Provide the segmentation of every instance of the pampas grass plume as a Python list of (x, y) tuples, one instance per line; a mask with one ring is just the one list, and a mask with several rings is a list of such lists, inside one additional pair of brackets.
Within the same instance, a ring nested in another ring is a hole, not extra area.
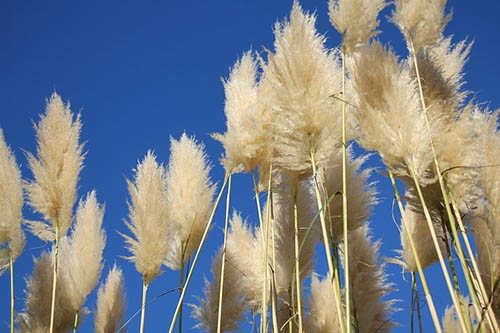
[(83, 164), (83, 146), (79, 142), (81, 127), (80, 116), (73, 117), (69, 104), (64, 104), (58, 94), (54, 92), (47, 103), (46, 112), (41, 117), (39, 122), (35, 127), (37, 138), (37, 152), (36, 156), (30, 153), (27, 154), (29, 165), (34, 177), (34, 181), (29, 181), (26, 185), (29, 203), (35, 211), (41, 214), (46, 222), (31, 222), (30, 227), (31, 231), (43, 240), (54, 240), (57, 227), (59, 230), (59, 236), (65, 235), (71, 224), (74, 204), (77, 196), (77, 184)]
[(275, 25), (275, 52), (268, 54), (268, 63), (264, 66), (260, 87), (263, 93), (259, 95), (260, 100), (272, 115), (274, 142), (274, 164), (281, 170), (292, 172), (303, 178), (312, 174), (311, 150), (313, 152), (318, 165), (326, 163), (329, 150), (341, 145), (341, 136), (342, 122), (340, 102), (330, 97), (341, 92), (341, 72), (337, 56), (325, 47), (325, 37), (319, 34), (315, 27), (316, 17), (305, 12), (295, 0), (289, 20)]
[(97, 296), (97, 307), (95, 314), (94, 324), (96, 333), (113, 333), (117, 331), (124, 319), (126, 305), (126, 301), (124, 291), (124, 282), (122, 270), (115, 264), (109, 272), (105, 283), (100, 286)]
[(376, 30), (379, 24), (377, 17), (380, 11), (387, 5), (384, 0), (329, 0), (329, 14), (331, 23), (343, 37), (343, 45), (348, 54), (355, 50), (358, 45), (367, 43), (369, 39), (377, 35), (380, 32)]
[(127, 247), (132, 254), (127, 259), (135, 263), (137, 271), (143, 275), (145, 284), (149, 284), (154, 279), (161, 274), (161, 266), (170, 245), (170, 240), (167, 233), (168, 213), (168, 208), (166, 194), (165, 190), (166, 186), (166, 175), (165, 168), (161, 165), (157, 163), (156, 158), (152, 151), (148, 151), (143, 160), (139, 162), (135, 171), (134, 182), (127, 180), (131, 201), (129, 204), (129, 220), (124, 221), (134, 236), (123, 235), (126, 241)]
[(14, 261), (19, 257), (23, 250), (25, 243), (25, 236), (22, 227), (23, 218), (22, 214), (23, 200), (23, 196), (21, 174), (13, 153), (7, 145), (4, 138), (2, 129), (0, 129), (0, 210), (2, 217), (0, 220), (0, 275), (9, 267), (9, 257)]
[(63, 280), (66, 281), (67, 287), (71, 291), (70, 300), (73, 310), (76, 312), (83, 306), (88, 295), (96, 286), (99, 280), (102, 269), (103, 252), (106, 240), (105, 233), (102, 228), (102, 224), (104, 213), (104, 207), (97, 202), (96, 194), (93, 190), (79, 203), (76, 214), (76, 222), (69, 237), (64, 237), (61, 241), (60, 265), (57, 273), (65, 275)]
[(215, 134), (212, 136), (223, 144), (225, 152), (221, 161), (227, 172), (234, 173), (242, 171), (249, 172), (253, 171), (256, 166), (261, 164), (269, 158), (270, 141), (264, 126), (264, 120), (263, 109), (258, 101), (257, 64), (250, 50), (242, 56), (232, 69), (229, 78), (224, 81), (225, 101), (224, 111), (226, 116), (226, 123), (227, 131), (223, 134)]
[(392, 14), (391, 20), (395, 23), (405, 37), (407, 41), (412, 43), (415, 50), (417, 52), (425, 47), (433, 44), (440, 40), (445, 27), (451, 18), (450, 14), (446, 15), (445, 10), (446, 0), (395, 0), (395, 9)]
[(209, 219), (212, 209), (215, 186), (210, 179), (209, 175), (211, 168), (207, 160), (203, 145), (196, 142), (194, 138), (190, 138), (184, 133), (179, 140), (171, 139), (171, 151), (166, 180), (167, 193), (166, 198), (169, 209), (169, 217), (168, 230), (170, 239), (169, 250), (165, 259), (165, 265), (175, 270), (179, 269), (187, 263), (198, 246)]

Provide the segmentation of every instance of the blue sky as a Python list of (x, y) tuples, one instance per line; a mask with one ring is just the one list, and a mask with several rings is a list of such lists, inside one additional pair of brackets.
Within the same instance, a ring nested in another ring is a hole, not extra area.
[[(208, 136), (212, 133), (225, 130), (224, 95), (221, 77), (227, 77), (231, 66), (248, 49), (262, 51), (264, 47), (273, 48), (273, 24), (287, 16), (292, 6), (292, 0), (150, 1), (17, 1), (7, 0), (0, 3), (0, 125), (9, 144), (15, 152), (25, 178), (31, 178), (23, 151), (36, 151), (33, 123), (45, 109), (45, 100), (55, 91), (71, 103), (73, 112), (81, 112), (83, 124), (82, 136), (87, 153), (81, 178), (79, 196), (95, 188), (99, 200), (106, 203), (105, 226), (108, 238), (105, 254), (104, 276), (115, 261), (124, 269), (128, 302), (127, 318), (140, 306), (141, 279), (134, 266), (120, 257), (127, 255), (122, 238), (116, 233), (127, 231), (122, 221), (128, 214), (126, 203), (128, 196), (125, 179), (132, 177), (132, 170), (149, 149), (155, 150), (160, 161), (168, 162), (170, 135), (177, 139), (184, 131), (204, 142), (213, 165), (212, 180), (221, 184), (224, 171), (218, 161), (223, 148)], [(494, 109), (498, 107), (500, 67), (498, 61), (500, 42), (498, 16), (500, 4), (493, 0), (478, 1), (450, 0), (447, 7), (453, 9), (453, 18), (445, 32), (454, 35), (456, 41), (468, 38), (475, 41), (466, 70), (466, 89), (473, 91), (477, 100)], [(382, 201), (371, 220), (375, 238), (383, 238), (382, 255), (391, 256), (400, 243), (397, 229), (390, 217), (392, 192), (382, 192)], [(208, 277), (211, 258), (222, 240), (223, 214), (220, 210), (194, 279), (187, 296), (187, 302), (195, 302), (194, 295), (200, 295), (204, 276)], [(147, 311), (146, 330), (150, 332), (164, 331), (168, 326), (177, 298), (176, 293), (159, 298)], [(339, 37), (329, 23), (326, 0), (302, 0), (302, 7), (318, 14), (318, 30), (328, 36), (328, 46), (338, 46)], [(234, 189), (240, 189), (233, 199), (233, 206), (255, 221), (254, 205), (249, 178), (243, 175), (235, 177)], [(17, 297), (23, 297), (22, 276), (31, 273), (32, 258), (48, 247), (30, 236), (25, 251), (17, 263)], [(405, 309), (394, 318), (404, 326), (396, 331), (407, 332), (409, 284), (403, 280), (398, 267), (390, 266), (391, 279), (400, 291), (393, 297), (405, 300), (399, 305)], [(0, 279), (0, 331), (5, 331), (9, 318), (9, 281), (6, 273)], [(400, 55), (406, 55), (403, 42), (397, 30), (382, 17), (382, 40), (394, 46)], [(152, 283), (149, 293), (150, 298), (177, 285), (178, 272), (167, 272)], [(437, 305), (440, 312), (450, 302), (446, 294), (440, 294), (437, 288)], [(130, 333), (138, 330), (138, 318), (129, 325)], [(80, 332), (91, 332), (91, 317)], [(94, 292), (86, 305), (92, 310), (95, 306)], [(186, 312), (185, 327), (191, 327), (193, 323)], [(16, 303), (18, 311), (22, 309), (22, 300)], [(24, 216), (34, 218), (27, 208)]]

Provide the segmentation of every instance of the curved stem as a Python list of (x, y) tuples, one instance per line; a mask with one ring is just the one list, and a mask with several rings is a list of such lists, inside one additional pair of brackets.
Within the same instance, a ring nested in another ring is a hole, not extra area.
[(310, 149), (311, 159), (311, 163), (313, 171), (314, 186), (315, 194), (316, 199), (318, 208), (318, 213), (320, 218), (323, 241), (329, 272), (332, 279), (332, 288), (334, 288), (334, 294), (336, 297), (337, 313), (339, 317), (340, 328), (343, 333), (345, 331), (345, 327), (342, 304), (342, 300), (340, 294), (340, 289), (335, 287), (334, 276), (338, 276), (338, 265), (334, 269), (332, 256), (330, 248), (330, 243), (327, 229), (326, 229), (325, 206), (326, 206), (321, 198), (320, 186), (318, 180), (317, 169), (316, 167), (315, 156), (312, 145)]
[(413, 239), (413, 237), (410, 232), (406, 218), (405, 212), (402, 203), (399, 191), (396, 185), (393, 173), (390, 169), (388, 169), (389, 177), (391, 181), (401, 215), (402, 223), (408, 237), (413, 257), (414, 257), (417, 268), (426, 299), (434, 326), (437, 333), (441, 333), (442, 331), (441, 326), (432, 298), (421, 264)]
[(268, 272), (268, 222), (264, 223), (262, 217), (262, 213), (259, 195), (258, 185), (256, 179), (254, 171), (252, 171), (252, 177), (255, 197), (260, 227), (262, 235), (264, 251), (264, 276), (262, 289), (261, 316), (261, 332), (265, 332), (267, 329), (267, 306)]
[(217, 328), (217, 332), (220, 333), (221, 331), (222, 307), (223, 295), (224, 281), (226, 254), (227, 239), (229, 219), (230, 198), (231, 188), (231, 173), (228, 178), (228, 188), (226, 202), (224, 237), (222, 252), (221, 267), (220, 277), (219, 294), (218, 307)]
[(448, 288), (449, 293), (451, 297), (456, 310), (457, 317), (461, 326), (461, 328), (464, 332), (468, 332), (466, 324), (461, 310), (460, 303), (452, 285), (450, 277), (442, 254), (440, 248), (436, 233), (433, 226), (432, 219), (428, 210), (420, 185), (418, 181), (417, 176), (412, 165), (410, 165), (410, 171), (413, 182), (417, 191), (418, 196), (423, 209), (424, 214), (438, 258), (445, 281)]
[(60, 236), (59, 225), (56, 220), (55, 228), (56, 230), (55, 239), (54, 257), (53, 272), (53, 278), (52, 291), (51, 308), (50, 327), (49, 332), (52, 333), (54, 332), (55, 309), (56, 296), (57, 282), (58, 260), (59, 254), (59, 240)]
[[(414, 67), (419, 90), (421, 104), (427, 128), (431, 134), (431, 128), (424, 95), (421, 77), (417, 60), (416, 51), (411, 34), (407, 34), (410, 36), (408, 41), (411, 55), (413, 60)], [(448, 197), (442, 173), (441, 173), (437, 157), (436, 150), (432, 136), (430, 142), (432, 152), (434, 157), (434, 164), (444, 202), (444, 205), (451, 225), (453, 225), (452, 230), (454, 227), (454, 218), (450, 208)], [(466, 332), (466, 324), (462, 312), (464, 307), (460, 307), (460, 303), (457, 299), (457, 295), (452, 292), (450, 288), (448, 272), (444, 266), (444, 263), (442, 257), (441, 252), (436, 248), (447, 284), (454, 304), (459, 322), (462, 330)], [(430, 218), (426, 216), (428, 220), (429, 226), (431, 229), (431, 236), (433, 236), (433, 241), (435, 235)], [(468, 332), (472, 329), (470, 326), (470, 320), (467, 323)], [(423, 201), (423, 196), (419, 193), (423, 205), (426, 205)], [(474, 292), (471, 289), (471, 296)], [(410, 171), (414, 174), (414, 169)], [(417, 179), (413, 175), (414, 180)], [(424, 215), (426, 211), (424, 207)], [(438, 242), (434, 242), (436, 246)]]
[(222, 187), (220, 191), (213, 207), (212, 211), (197, 249), (193, 259), (192, 265), (189, 270), (188, 274), (180, 295), (177, 306), (170, 324), (169, 333), (172, 333), (175, 326), (175, 323), (179, 313), (181, 305), (185, 296), (185, 293), (189, 284), (200, 253), (206, 239), (208, 232), (209, 231), (217, 208), (219, 204), (224, 190), (227, 184), (228, 180), (228, 176), (226, 176)]
[[(181, 264), (179, 282), (179, 288), (183, 288), (182, 287), (184, 283), (184, 274), (185, 266), (184, 262), (185, 258), (185, 252), (186, 246), (182, 245), (181, 260)], [(178, 333), (182, 333), (182, 329), (183, 311), (183, 302), (181, 302), (179, 313), (179, 318)]]

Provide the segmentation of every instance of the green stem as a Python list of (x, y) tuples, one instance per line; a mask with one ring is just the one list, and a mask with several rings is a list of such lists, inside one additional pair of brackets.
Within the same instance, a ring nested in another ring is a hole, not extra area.
[(421, 264), (415, 245), (406, 220), (406, 217), (399, 192), (395, 182), (394, 176), (391, 170), (388, 168), (389, 177), (391, 181), (401, 215), (403, 227), (405, 230), (410, 244), (410, 248), (416, 263), (417, 268), (426, 299), (436, 332), (437, 333), (441, 333), (442, 331), (441, 326), (428, 286)]
[(268, 268), (268, 223), (264, 223), (262, 216), (261, 204), (260, 203), (258, 186), (255, 175), (254, 171), (251, 172), (252, 176), (254, 191), (258, 214), (260, 229), (263, 237), (264, 255), (264, 276), (262, 289), (261, 316), (261, 332), (265, 332), (267, 329), (267, 302)]
[(59, 225), (56, 220), (55, 229), (55, 233), (56, 231), (55, 238), (54, 258), (53, 273), (52, 295), (51, 304), (51, 308), (50, 327), (49, 332), (52, 333), (54, 332), (55, 309), (56, 296), (57, 282), (58, 262), (59, 252), (59, 240), (60, 236)]
[(10, 279), (10, 283), (11, 303), (11, 310), (10, 325), (10, 329), (11, 333), (15, 332), (14, 328), (15, 310), (15, 304), (14, 283), (14, 262), (12, 257), (12, 253), (10, 250), (9, 261)]
[(140, 331), (140, 333), (143, 333), (144, 331), (145, 316), (146, 308), (146, 303), (147, 291), (149, 284), (144, 279), (143, 282), (143, 286), (141, 312)]
[[(344, 251), (344, 286), (345, 292), (346, 324), (346, 332), (351, 333), (350, 289), (349, 262), (348, 230), (348, 225), (347, 206), (348, 204), (347, 195), (347, 124), (346, 103), (342, 102), (342, 178), (343, 176), (342, 182), (343, 186), (342, 195), (343, 202), (342, 206), (343, 210), (342, 217), (343, 215), (343, 229)], [(344, 43), (342, 42), (343, 47), (342, 58), (342, 95), (345, 100), (345, 84), (346, 74), (345, 61), (346, 53), (344, 47)], [(342, 33), (342, 41), (344, 40), (344, 36)]]
[(78, 310), (75, 314), (75, 318), (73, 326), (73, 333), (76, 333), (78, 325), (79, 317), (79, 313)]
[(310, 148), (311, 162), (313, 173), (315, 195), (317, 203), (318, 209), (318, 213), (320, 218), (323, 241), (330, 276), (332, 277), (332, 288), (334, 288), (334, 295), (336, 296), (337, 314), (339, 317), (340, 329), (344, 333), (345, 327), (342, 304), (342, 299), (340, 295), (340, 290), (336, 288), (333, 281), (333, 277), (337, 276), (333, 265), (333, 261), (331, 252), (330, 247), (330, 237), (328, 236), (328, 232), (326, 228), (325, 206), (321, 197), (320, 186), (319, 184), (314, 152), (312, 144)]
[[(474, 306), (476, 311), (476, 316), (479, 309), (486, 309), (486, 317), (492, 331), (496, 332), (500, 331), (497, 321), (492, 309), (489, 305), (489, 298), (485, 290), (484, 285), (480, 276), (476, 260), (471, 248), (462, 220), (452, 193), (450, 192), (451, 205), (454, 210), (454, 215), (458, 223), (460, 232), (464, 241), (467, 251), (469, 257), (462, 264), (462, 257), (465, 258), (465, 254), (463, 252), (462, 247), (458, 239), (458, 235), (456, 227), (452, 229), (454, 233), (456, 241), (456, 246), (462, 266), (466, 275), (469, 292), (474, 302)], [(484, 332), (484, 327), (479, 326), (480, 330)], [(469, 261), (472, 265), (472, 270), (469, 265)], [(474, 287), (474, 282), (477, 286), (477, 288)], [(479, 301), (479, 305), (475, 303)], [(481, 314), (478, 318), (483, 316)]]
[[(183, 288), (182, 287), (184, 283), (184, 271), (185, 267), (184, 263), (185, 257), (185, 251), (187, 244), (186, 242), (186, 245), (182, 245), (181, 258), (181, 264), (179, 280), (179, 288)], [(183, 310), (183, 302), (181, 302), (179, 313), (179, 318), (178, 333), (182, 333)]]
[[(427, 129), (431, 134), (431, 129), (430, 122), (425, 101), (425, 98), (416, 54), (416, 50), (414, 46), (413, 40), (411, 37), (411, 33), (408, 33), (410, 52), (412, 56), (418, 85), (421, 103)], [(444, 202), (444, 204), (450, 223), (454, 225), (454, 219), (449, 205), (447, 192), (444, 185), (444, 181), (442, 176), (437, 158), (436, 148), (431, 136), (430, 144), (434, 159), (434, 164)], [(456, 294), (451, 295), (456, 311), (459, 322), (462, 330), (465, 331), (466, 327), (461, 311), (458, 311), (459, 307), (459, 303)], [(440, 251), (436, 248), (447, 283), (449, 284), (449, 279), (448, 273), (444, 266), (444, 262)], [(435, 234), (429, 218), (428, 220), (429, 226), (431, 229), (431, 235)], [(423, 196), (421, 196), (422, 204), (425, 205), (423, 201)], [(412, 178), (416, 179), (414, 174)], [(411, 173), (415, 173), (413, 169)], [(468, 327), (470, 332), (471, 327)], [(424, 214), (426, 210), (424, 207)], [(449, 293), (452, 293), (451, 289)], [(450, 285), (447, 286), (450, 288)], [(411, 166), (412, 170), (413, 166)]]
[(301, 291), (300, 268), (300, 264), (299, 245), (298, 222), (297, 202), (296, 197), (296, 192), (294, 198), (294, 233), (295, 255), (295, 278), (296, 282), (297, 302), (297, 309), (298, 319), (299, 333), (303, 332), (302, 314), (301, 297)]
[(279, 328), (277, 310), (277, 302), (278, 298), (276, 290), (276, 286), (277, 284), (275, 272), (276, 266), (275, 236), (274, 216), (273, 211), (272, 182), (272, 163), (270, 163), (269, 168), (268, 186), (267, 193), (267, 200), (266, 215), (268, 223), (270, 223), (271, 230), (272, 254), (272, 267), (271, 271), (272, 277), (271, 282), (272, 310), (272, 321), (273, 333), (279, 333)]
[[(218, 307), (217, 328), (217, 332), (220, 333), (221, 331), (222, 308), (223, 296), (224, 281), (225, 269), (226, 253), (227, 241), (228, 230), (229, 218), (230, 198), (231, 188), (231, 174), (229, 174), (228, 181), (228, 188), (226, 202), (224, 237), (222, 253), (221, 266), (220, 279), (219, 294)], [(181, 331), (178, 332), (181, 333)]]
[(436, 251), (446, 284), (454, 306), (455, 306), (457, 317), (460, 324), (461, 328), (464, 332), (468, 332), (466, 324), (461, 311), (459, 311), (460, 307), (460, 303), (458, 299), (457, 295), (453, 288), (451, 281), (440, 247), (434, 228), (431, 217), (429, 212), (416, 174), (413, 165), (409, 165), (410, 172), (418, 195), (431, 236), (434, 247)]
[(177, 306), (170, 324), (169, 333), (173, 332), (175, 325), (180, 309), (182, 303), (185, 296), (186, 291), (190, 281), (200, 253), (205, 241), (209, 231), (217, 208), (219, 204), (224, 190), (227, 184), (228, 180), (228, 176), (226, 176), (222, 187), (219, 193), (214, 205), (210, 216), (208, 222), (206, 226), (198, 247), (194, 256), (192, 265), (190, 268), (180, 295)]

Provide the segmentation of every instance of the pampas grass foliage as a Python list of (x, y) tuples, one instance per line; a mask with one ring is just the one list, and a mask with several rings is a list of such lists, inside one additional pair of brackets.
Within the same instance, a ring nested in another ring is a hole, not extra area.
[[(128, 186), (128, 217), (123, 221), (129, 232), (122, 233), (129, 260), (143, 277), (140, 332), (144, 332), (148, 286), (167, 268), (179, 271), (179, 300), (171, 321), (164, 324), (183, 332), (183, 302), (223, 193), (228, 184), (224, 243), (213, 256), (210, 280), (205, 277), (205, 287), (196, 304), (190, 304), (196, 328), (207, 332), (242, 331), (250, 325), (261, 332), (389, 332), (399, 325), (393, 318), (397, 305), (406, 310), (408, 303), (394, 300), (394, 280), (387, 273), (387, 264), (397, 264), (412, 275), (412, 302), (421, 285), (436, 332), (497, 331), (500, 318), (500, 233), (499, 112), (482, 108), (464, 88), (464, 68), (473, 44), (443, 35), (449, 16), (445, 0), (397, 0), (391, 5), (383, 0), (328, 0), (329, 20), (342, 37), (340, 46), (331, 48), (326, 37), (316, 30), (316, 15), (306, 11), (294, 0), (289, 18), (275, 23), (273, 48), (243, 53), (224, 80), (226, 131), (212, 135), (225, 149), (220, 161), (225, 171), (224, 183), (215, 201), (216, 186), (211, 178), (212, 167), (203, 143), (185, 134), (170, 140), (170, 157), (165, 167), (151, 150), (138, 162)], [(24, 309), (15, 318), (13, 290), (11, 297), (11, 332), (52, 332), (76, 331), (89, 314), (87, 298), (101, 280), (105, 242), (104, 209), (93, 190), (81, 198), (75, 211), (79, 177), (85, 155), (80, 140), (82, 122), (56, 92), (51, 95), (36, 127), (37, 153), (26, 153), (33, 179), (23, 181), (13, 153), (0, 133), (0, 273), (11, 270), (11, 291), (14, 283), (13, 264), (24, 249), (23, 191), (38, 220), (24, 223), (31, 232), (52, 247), (34, 259), (33, 273), (26, 280)], [(380, 258), (381, 243), (371, 231), (374, 207), (380, 201), (370, 158), (378, 154), (389, 176), (399, 211), (401, 247), (392, 258)], [(123, 273), (115, 263), (98, 289), (94, 317), (95, 332), (122, 332), (133, 318), (125, 321), (125, 286)], [(231, 178), (235, 173), (249, 173), (253, 181), (259, 223), (250, 223), (230, 205)], [(377, 39), (380, 10), (394, 5), (390, 20), (400, 29), (410, 54), (404, 59)], [(449, 292), (451, 306), (438, 315), (426, 276), (427, 269), (438, 261)], [(412, 330), (415, 307), (409, 308)], [(261, 211), (262, 195), (268, 195)]]

